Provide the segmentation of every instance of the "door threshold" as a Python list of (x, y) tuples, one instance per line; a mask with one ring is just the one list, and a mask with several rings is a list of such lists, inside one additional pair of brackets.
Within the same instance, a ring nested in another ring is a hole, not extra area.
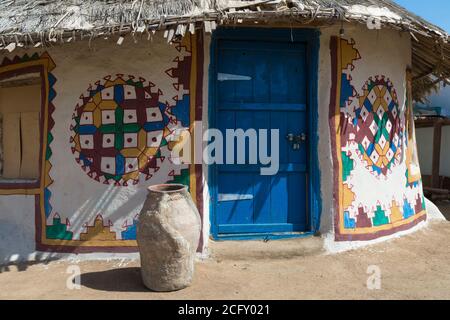
[(262, 240), (266, 241), (275, 240), (290, 239), (299, 238), (312, 237), (315, 233), (310, 231), (308, 232), (297, 232), (263, 233), (252, 233), (230, 234), (224, 234), (212, 235), (212, 239), (216, 241), (239, 240)]

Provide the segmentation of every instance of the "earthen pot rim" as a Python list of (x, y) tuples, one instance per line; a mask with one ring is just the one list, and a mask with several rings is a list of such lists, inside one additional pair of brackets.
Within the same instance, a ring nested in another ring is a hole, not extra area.
[(187, 190), (187, 186), (182, 184), (156, 184), (158, 185), (154, 185), (150, 186), (147, 188), (149, 192), (164, 193), (172, 193), (181, 192)]

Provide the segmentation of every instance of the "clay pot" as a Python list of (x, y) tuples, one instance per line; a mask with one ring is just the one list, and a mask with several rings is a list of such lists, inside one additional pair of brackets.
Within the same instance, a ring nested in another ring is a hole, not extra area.
[(140, 213), (137, 229), (137, 240), (140, 254), (142, 279), (146, 287), (155, 291), (170, 291), (182, 289), (190, 285), (193, 279), (195, 254), (199, 242), (201, 227), (200, 215), (185, 185), (177, 184), (162, 184), (149, 187), (147, 198)]

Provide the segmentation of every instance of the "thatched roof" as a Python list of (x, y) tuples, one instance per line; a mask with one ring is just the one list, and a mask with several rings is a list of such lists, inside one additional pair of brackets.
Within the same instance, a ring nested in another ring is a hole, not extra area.
[(250, 22), (269, 23), (275, 21), (288, 21), (303, 24), (326, 24), (338, 21), (356, 22), (367, 24), (368, 19), (376, 18), (374, 22), (384, 27), (393, 28), (410, 32), (413, 39), (413, 72), (415, 80), (415, 97), (419, 98), (440, 79), (450, 78), (450, 46), (447, 42), (448, 34), (440, 28), (413, 14), (390, 0), (168, 0), (0, 0), (0, 49), (5, 48), (10, 50), (16, 46), (31, 46), (42, 45), (47, 42), (56, 43), (64, 43), (78, 37), (93, 39), (99, 36), (144, 32), (156, 29), (173, 29), (172, 34), (182, 34), (195, 23), (199, 24), (204, 23), (207, 31), (217, 24), (237, 24)]
[(286, 17), (312, 19), (341, 19), (361, 21), (365, 22), (369, 16), (378, 16), (383, 24), (402, 28), (426, 35), (447, 37), (446, 32), (401, 7), (389, 0), (213, 0), (70, 0), (63, 1), (54, 0), (0, 0), (0, 34), (5, 35), (47, 33), (53, 30), (57, 33), (61, 31), (86, 31), (99, 33), (104, 32), (114, 27), (135, 28), (141, 24), (154, 24), (158, 26), (168, 24), (182, 20), (200, 21), (205, 20), (224, 20), (229, 21), (241, 19), (271, 18), (275, 16), (281, 19)]

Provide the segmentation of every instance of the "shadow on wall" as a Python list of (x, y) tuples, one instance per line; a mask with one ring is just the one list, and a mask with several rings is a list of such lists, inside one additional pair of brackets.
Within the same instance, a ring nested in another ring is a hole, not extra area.
[(95, 290), (119, 292), (149, 292), (149, 290), (143, 285), (140, 272), (140, 268), (136, 267), (132, 267), (128, 268), (112, 269), (111, 270), (96, 272), (85, 273), (80, 275), (81, 285)]
[(448, 221), (450, 221), (450, 201), (448, 200), (441, 200), (443, 201), (439, 201), (435, 202), (436, 206), (438, 207), (442, 214), (446, 219)]
[[(34, 218), (30, 224), (25, 224), (0, 218), (0, 273), (6, 272), (14, 270), (20, 271), (24, 271), (33, 264), (42, 263), (46, 264), (61, 258), (60, 254), (53, 252), (38, 252), (35, 250), (36, 242), (35, 243)], [(19, 218), (20, 216), (20, 212), (15, 212)]]
[[(51, 261), (57, 259), (51, 253), (41, 253), (35, 252), (35, 247), (34, 230), (25, 227), (15, 222), (2, 219), (0, 219), (0, 273), (10, 271), (13, 265), (19, 271), (25, 271), (29, 265), (42, 261)], [(33, 223), (30, 227), (34, 228)]]

